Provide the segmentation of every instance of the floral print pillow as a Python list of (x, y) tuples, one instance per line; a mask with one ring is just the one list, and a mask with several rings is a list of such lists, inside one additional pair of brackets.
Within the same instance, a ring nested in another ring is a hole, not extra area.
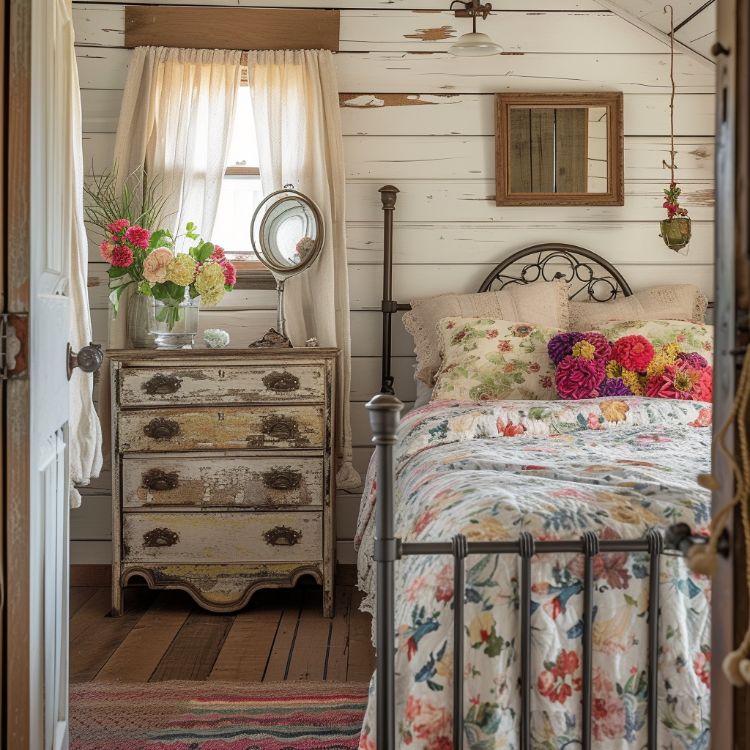
[(608, 339), (612, 342), (625, 336), (640, 335), (649, 340), (657, 349), (669, 344), (677, 344), (682, 352), (700, 354), (710, 363), (713, 358), (713, 347), (714, 333), (713, 326), (674, 320), (657, 320), (653, 321), (635, 321), (614, 323), (602, 326), (598, 330)]
[(556, 398), (554, 383), (554, 367), (547, 353), (547, 342), (559, 329), (490, 318), (470, 318), (452, 317), (439, 320), (436, 327), (442, 359), (433, 394), (433, 400), (483, 401), (508, 399), (549, 400)]

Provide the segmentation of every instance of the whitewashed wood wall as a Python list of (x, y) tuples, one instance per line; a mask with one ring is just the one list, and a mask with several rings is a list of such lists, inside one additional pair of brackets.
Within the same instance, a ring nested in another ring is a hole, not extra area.
[[(353, 351), (352, 414), (356, 465), (364, 475), (371, 450), (364, 403), (379, 387), (380, 299), (382, 234), (378, 187), (393, 182), (401, 189), (396, 212), (395, 292), (399, 299), (476, 288), (491, 267), (510, 252), (541, 241), (561, 241), (589, 247), (618, 265), (635, 289), (661, 282), (694, 282), (712, 295), (713, 138), (714, 66), (690, 54), (680, 54), (676, 60), (678, 176), (695, 226), (689, 256), (672, 254), (657, 235), (664, 183), (668, 180), (669, 58), (666, 44), (591, 0), (499, 0), (498, 11), (481, 27), (506, 49), (502, 57), (457, 59), (445, 52), (452, 39), (468, 30), (469, 22), (454, 18), (438, 0), (284, 0), (273, 3), (250, 0), (163, 0), (163, 4), (323, 7), (341, 7), (341, 52), (335, 56), (341, 95), (347, 174), (347, 217)], [(494, 203), (494, 149), (493, 92), (505, 90), (560, 91), (619, 90), (625, 93), (625, 207), (497, 208)], [(124, 5), (119, 2), (76, 2), (74, 12), (83, 108), (85, 162), (96, 171), (109, 166), (130, 51), (123, 48)], [(84, 493), (83, 507), (72, 514), (73, 562), (84, 563), (110, 561), (110, 475), (108, 471)], [(236, 290), (220, 308), (202, 313), (202, 326), (228, 328), (239, 346), (257, 337), (273, 323), (274, 293)], [(107, 345), (106, 268), (92, 248), (89, 286), (96, 341)], [(397, 324), (394, 367), (399, 395), (409, 403), (414, 399), (411, 344), (405, 331)], [(353, 559), (351, 540), (360, 496), (341, 493), (338, 500), (339, 558), (346, 563)]]

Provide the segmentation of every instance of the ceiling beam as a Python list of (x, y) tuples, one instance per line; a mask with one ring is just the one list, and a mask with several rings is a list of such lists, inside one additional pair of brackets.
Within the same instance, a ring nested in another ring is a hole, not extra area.
[[(610, 11), (643, 31), (653, 37), (661, 41), (669, 47), (671, 43), (671, 38), (669, 34), (662, 31), (651, 24), (641, 19), (620, 7), (620, 5), (612, 0), (596, 0), (603, 8)], [(715, 66), (714, 60), (699, 53), (675, 38), (674, 42), (675, 50), (692, 58), (706, 65)]]

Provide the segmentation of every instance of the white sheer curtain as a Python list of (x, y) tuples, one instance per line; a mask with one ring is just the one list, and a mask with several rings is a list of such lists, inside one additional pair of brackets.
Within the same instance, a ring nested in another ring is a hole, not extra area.
[(338, 93), (332, 55), (329, 51), (305, 50), (301, 51), (252, 51), (248, 53), (248, 74), (252, 97), (259, 152), (261, 179), (266, 194), (290, 184), (313, 199), (320, 208), (326, 228), (326, 241), (318, 261), (306, 272), (289, 280), (286, 289), (286, 312), (288, 333), (294, 345), (300, 345), (309, 337), (316, 336), (322, 346), (337, 346), (341, 352), (339, 363), (339, 383), (336, 406), (339, 462), (337, 486), (344, 489), (355, 489), (360, 485), (360, 479), (352, 464), (349, 394), (351, 377), (349, 303), (345, 230), (345, 177)]
[[(211, 237), (230, 141), (236, 98), (240, 83), (242, 53), (238, 51), (141, 47), (134, 50), (130, 61), (117, 130), (114, 159), (120, 181), (144, 166), (150, 178), (158, 180), (160, 193), (166, 198), (163, 225), (175, 231), (190, 221), (195, 222), (202, 236)], [(109, 348), (120, 348), (126, 345), (125, 311), (110, 323)], [(108, 371), (103, 373), (100, 413), (104, 421), (109, 408)]]
[[(70, 226), (69, 293), (71, 304), (71, 326), (69, 342), (76, 352), (90, 343), (92, 334), (87, 284), (88, 248), (83, 209), (83, 184), (84, 176), (82, 146), (82, 117), (77, 63), (75, 55), (73, 25), (69, 2), (57, 0), (66, 20), (63, 29), (69, 49), (65, 94), (69, 109), (67, 122), (58, 123), (57, 127), (68, 127), (69, 157), (66, 165), (70, 183), (69, 199), (71, 218)], [(88, 485), (91, 478), (99, 475), (102, 465), (102, 429), (92, 400), (93, 375), (75, 369), (71, 377), (70, 389), (69, 442), (71, 484)], [(80, 506), (80, 493), (71, 485), (70, 498), (72, 507)]]

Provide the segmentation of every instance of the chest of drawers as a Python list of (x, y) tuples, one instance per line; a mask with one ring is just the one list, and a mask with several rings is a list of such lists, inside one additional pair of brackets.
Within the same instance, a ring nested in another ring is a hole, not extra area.
[(332, 615), (335, 543), (333, 509), (335, 467), (333, 458), (336, 349), (128, 351), (108, 352), (112, 363), (113, 575), (113, 614), (122, 614), (123, 587), (137, 576), (153, 588), (185, 589), (203, 608), (220, 613), (242, 608), (260, 588), (293, 586), (302, 575), (310, 575), (324, 586), (324, 614)]

